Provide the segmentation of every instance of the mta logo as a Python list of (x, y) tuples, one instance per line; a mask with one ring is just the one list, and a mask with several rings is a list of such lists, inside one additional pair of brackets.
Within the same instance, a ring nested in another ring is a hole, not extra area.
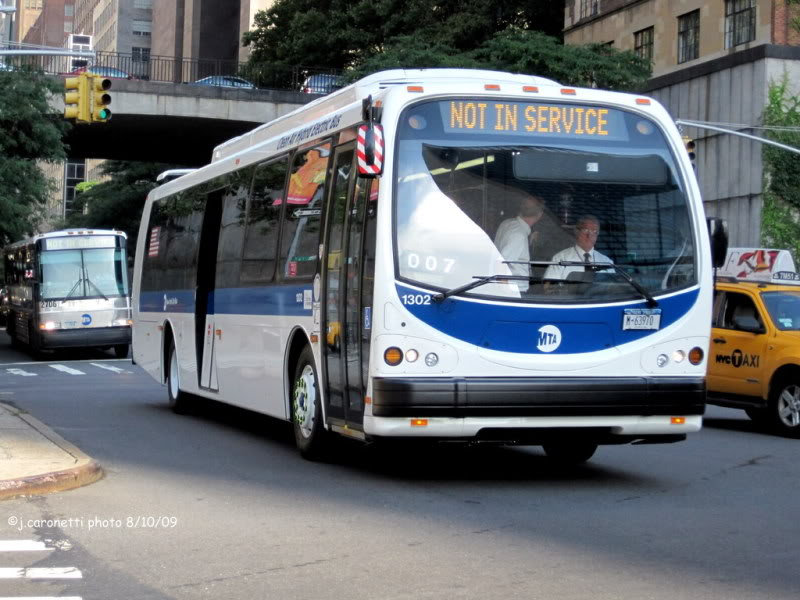
[(560, 330), (556, 326), (550, 325), (545, 325), (538, 330), (537, 349), (542, 352), (549, 353), (557, 349), (560, 345), (562, 338)]
[(91, 315), (87, 314), (83, 314), (81, 318), (82, 318), (82, 324), (83, 326), (87, 326), (91, 324), (92, 323), (92, 319)]

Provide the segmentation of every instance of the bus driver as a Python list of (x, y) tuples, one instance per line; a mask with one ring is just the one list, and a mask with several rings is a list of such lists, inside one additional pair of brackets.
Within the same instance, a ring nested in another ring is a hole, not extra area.
[[(596, 263), (614, 263), (610, 258), (597, 251), (594, 247), (600, 230), (599, 221), (594, 215), (585, 215), (577, 221), (575, 229), (575, 244), (555, 254), (552, 258), (552, 262), (566, 261), (571, 262)], [(589, 267), (572, 266), (550, 265), (545, 272), (544, 280), (562, 280), (567, 279), (569, 273), (589, 270)]]

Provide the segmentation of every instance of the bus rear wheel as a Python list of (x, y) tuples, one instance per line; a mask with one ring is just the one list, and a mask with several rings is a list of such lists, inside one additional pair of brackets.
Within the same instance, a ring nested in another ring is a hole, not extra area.
[(311, 348), (306, 346), (301, 353), (296, 366), (291, 389), (291, 409), (296, 445), (299, 451), (304, 458), (311, 460), (320, 459), (327, 445), (326, 433), (322, 419), (321, 397), (319, 391), (319, 382)]
[(177, 414), (187, 414), (189, 411), (189, 401), (188, 394), (180, 389), (180, 375), (176, 349), (174, 341), (170, 341), (167, 365), (167, 377), (168, 403), (170, 408)]
[(590, 442), (580, 442), (574, 441), (570, 442), (553, 443), (543, 445), (544, 450), (549, 459), (559, 464), (566, 465), (574, 465), (583, 463), (587, 461), (593, 456), (597, 449), (598, 445)]

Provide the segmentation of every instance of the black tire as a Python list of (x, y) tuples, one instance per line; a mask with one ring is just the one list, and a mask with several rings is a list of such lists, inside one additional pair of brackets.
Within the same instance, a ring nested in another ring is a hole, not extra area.
[(296, 445), (301, 455), (308, 460), (318, 460), (324, 455), (329, 445), (329, 436), (325, 430), (322, 417), (321, 396), (319, 392), (319, 380), (311, 348), (306, 346), (300, 354), (295, 370), (290, 391), (291, 414), (294, 430)]
[(190, 411), (190, 402), (189, 395), (180, 389), (180, 374), (178, 366), (176, 348), (173, 340), (171, 340), (169, 347), (166, 366), (166, 376), (168, 396), (168, 406), (177, 414), (188, 414)]
[(587, 461), (593, 456), (597, 449), (598, 445), (590, 442), (583, 442), (573, 441), (571, 442), (548, 444), (543, 445), (543, 449), (550, 460), (558, 464), (565, 465), (575, 465), (583, 463)]
[(782, 435), (789, 437), (800, 437), (800, 384), (795, 378), (785, 378), (777, 381), (771, 389), (767, 411), (767, 417), (769, 424), (773, 430)]
[(129, 344), (120, 344), (114, 346), (113, 349), (115, 357), (121, 359), (128, 358), (129, 350)]

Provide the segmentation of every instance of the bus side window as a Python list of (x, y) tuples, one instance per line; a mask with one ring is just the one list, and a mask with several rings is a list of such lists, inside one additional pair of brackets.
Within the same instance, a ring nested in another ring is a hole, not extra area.
[(246, 285), (268, 284), (273, 278), (276, 262), (279, 218), (288, 167), (288, 158), (285, 157), (277, 161), (257, 167), (248, 209), (241, 275), (241, 284)]
[(231, 175), (227, 189), (222, 198), (222, 211), (217, 254), (216, 287), (221, 288), (238, 287), (245, 231), (246, 212), (247, 208), (246, 203), (252, 177), (254, 170), (247, 168)]
[(310, 279), (316, 274), (319, 249), (321, 214), (328, 163), (331, 155), (331, 143), (327, 142), (295, 155), (291, 171), (282, 228), (280, 262), (283, 279)]

